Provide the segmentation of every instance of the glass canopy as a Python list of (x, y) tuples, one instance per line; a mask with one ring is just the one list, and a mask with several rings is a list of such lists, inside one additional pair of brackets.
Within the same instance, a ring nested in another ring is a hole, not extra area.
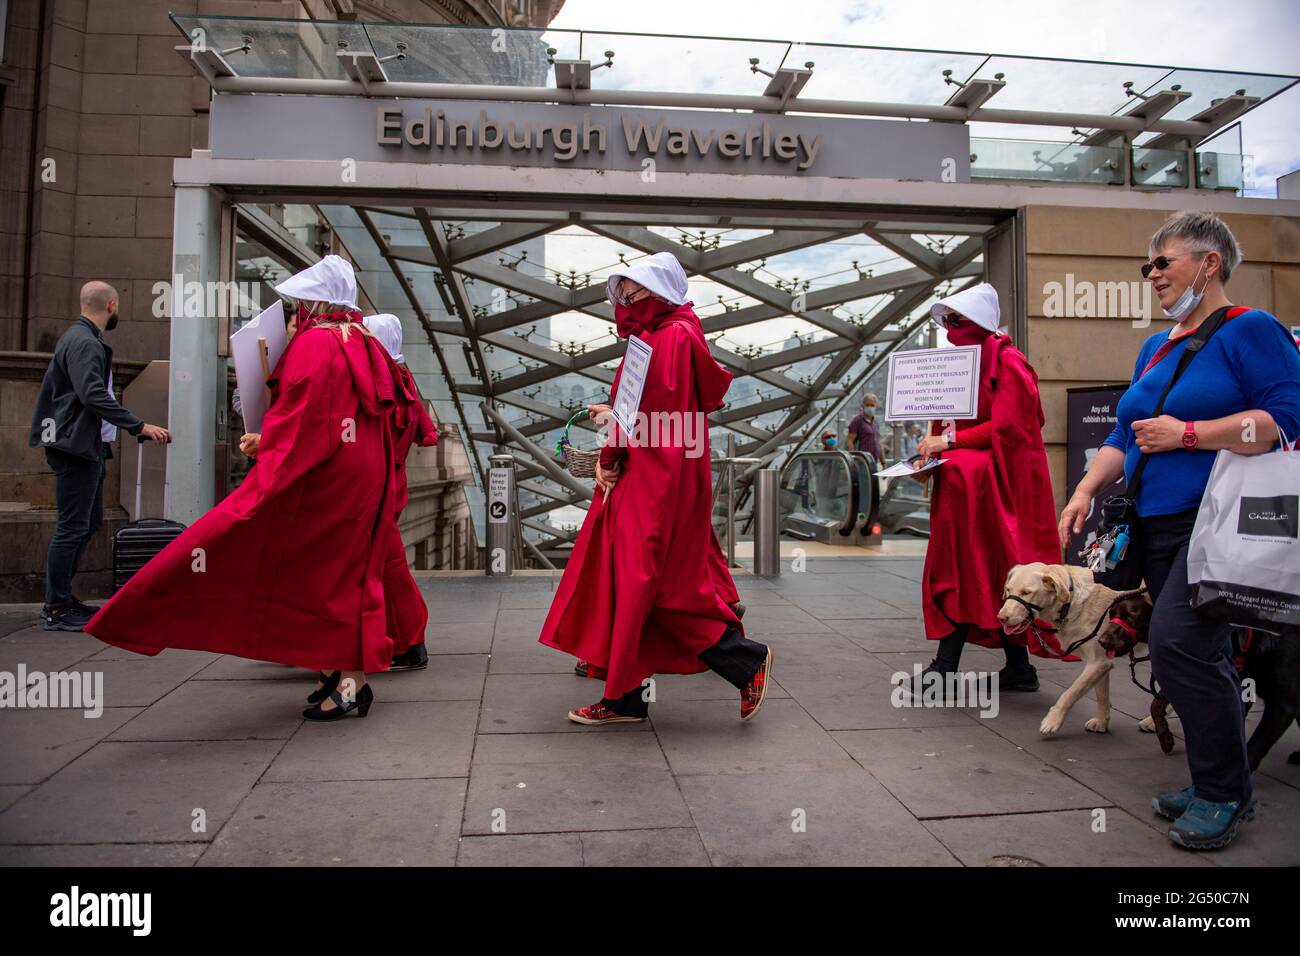
[(761, 70), (813, 65), (813, 76), (801, 95), (814, 99), (941, 105), (967, 80), (1002, 78), (1007, 85), (990, 101), (989, 108), (1107, 114), (1122, 112), (1133, 102), (1124, 85), (1144, 96), (1177, 85), (1190, 96), (1165, 115), (1170, 119), (1188, 119), (1218, 100), (1239, 91), (1265, 101), (1300, 81), (1297, 76), (1185, 69), (1172, 66), (1010, 56), (1002, 54), (808, 43), (781, 39), (724, 38), (542, 29), (511, 29), (429, 24), (406, 24), (190, 15), (176, 14), (171, 19), (183, 35), (221, 53), (240, 76), (342, 79), (334, 51), (344, 44), (351, 51), (374, 52), (392, 80), (507, 86), (546, 86), (555, 84), (554, 67), (546, 61), (549, 48), (557, 59), (586, 59), (597, 65), (612, 50), (613, 67), (592, 71), (593, 89), (761, 95), (768, 78), (751, 70), (750, 61), (756, 57)]

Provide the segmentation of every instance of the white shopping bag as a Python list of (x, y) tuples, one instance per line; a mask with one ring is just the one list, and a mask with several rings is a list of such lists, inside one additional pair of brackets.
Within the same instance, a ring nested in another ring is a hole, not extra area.
[(1300, 456), (1283, 442), (1280, 451), (1248, 457), (1225, 450), (1219, 451), (1201, 503), (1188, 551), (1188, 578), (1192, 588), (1192, 605), (1212, 617), (1241, 626), (1276, 632), (1300, 626)]

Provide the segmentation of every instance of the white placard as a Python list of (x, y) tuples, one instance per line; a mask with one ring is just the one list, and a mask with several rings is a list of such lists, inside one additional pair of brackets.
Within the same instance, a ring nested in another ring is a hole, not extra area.
[(935, 468), (944, 463), (947, 459), (938, 459), (932, 458), (927, 460), (919, 467), (915, 469), (909, 461), (901, 461), (890, 467), (877, 472), (877, 477), (888, 478), (915, 476)]
[(977, 418), (978, 412), (979, 382), (981, 349), (978, 345), (961, 347), (912, 350), (892, 353), (889, 359), (885, 409), (885, 421), (940, 419), (964, 420)]
[(626, 433), (630, 434), (634, 431), (635, 415), (638, 410), (652, 354), (652, 348), (633, 334), (629, 339), (620, 375), (619, 388), (612, 405), (612, 413), (616, 420)]
[(265, 339), (267, 351), (267, 369), (273, 370), (284, 351), (287, 341), (282, 300), (278, 300), (230, 336), (230, 352), (234, 362), (246, 432), (260, 434), (267, 405), (266, 390), (266, 374), (263, 369), (259, 339)]
[(507, 468), (494, 467), (489, 470), (488, 479), (488, 518), (490, 523), (503, 523), (507, 522), (508, 508), (507, 502), (509, 487), (510, 472)]

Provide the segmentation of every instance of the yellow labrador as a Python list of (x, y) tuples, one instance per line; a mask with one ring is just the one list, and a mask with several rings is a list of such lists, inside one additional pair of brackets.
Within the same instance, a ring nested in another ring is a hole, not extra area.
[[(1004, 602), (997, 617), (1008, 634), (1024, 633), (1035, 618), (1054, 624), (1062, 650), (1089, 634), (1120, 593), (1095, 582), (1091, 571), (1081, 567), (1033, 563), (1013, 567), (1008, 575), (1003, 594)], [(1085, 663), (1084, 669), (1052, 706), (1040, 724), (1040, 733), (1047, 738), (1059, 732), (1070, 709), (1091, 689), (1095, 689), (1097, 713), (1084, 724), (1086, 731), (1098, 733), (1107, 732), (1111, 714), (1109, 691), (1110, 672), (1115, 663), (1095, 637), (1073, 651)], [(1139, 654), (1145, 651), (1145, 643), (1137, 645)], [(1028, 638), (1032, 649), (1035, 638), (1031, 633)], [(1143, 726), (1149, 733), (1154, 727)]]

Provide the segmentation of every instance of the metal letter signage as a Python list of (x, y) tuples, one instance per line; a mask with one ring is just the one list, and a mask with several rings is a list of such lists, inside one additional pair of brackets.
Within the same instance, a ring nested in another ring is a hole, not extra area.
[(640, 171), (648, 158), (663, 172), (738, 173), (939, 181), (945, 160), (956, 160), (956, 181), (969, 182), (969, 131), (966, 125), (731, 112), (435, 100), (376, 100), (357, 97), (218, 95), (212, 101), (211, 152), (214, 159), (353, 159), (359, 162), (466, 164)]

